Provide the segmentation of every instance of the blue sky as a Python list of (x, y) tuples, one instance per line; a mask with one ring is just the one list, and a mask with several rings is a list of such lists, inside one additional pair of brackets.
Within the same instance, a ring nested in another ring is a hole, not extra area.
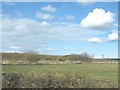
[(3, 38), (2, 37), (3, 42), (2, 44), (3, 46), (2, 51), (5, 52), (23, 52), (27, 51), (32, 50), (39, 52), (41, 54), (63, 55), (70, 54), (80, 54), (86, 52), (91, 55), (93, 55), (96, 57), (100, 57), (105, 54), (105, 57), (118, 57), (118, 31), (117, 27), (118, 19), (117, 21), (118, 9), (117, 2), (112, 3), (108, 2), (101, 3), (99, 2), (93, 3), (67, 2), (35, 2), (24, 2), (18, 3), (2, 3), (2, 22), (3, 28), (2, 32)]

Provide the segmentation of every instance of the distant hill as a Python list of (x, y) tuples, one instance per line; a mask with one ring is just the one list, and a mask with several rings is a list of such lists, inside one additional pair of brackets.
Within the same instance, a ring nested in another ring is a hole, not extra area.
[(95, 59), (90, 56), (86, 53), (82, 54), (75, 54), (60, 56), (59, 54), (58, 56), (54, 55), (45, 55), (39, 54), (25, 53), (2, 53), (2, 57), (3, 63), (11, 63), (9, 62), (13, 63), (17, 62), (22, 63), (26, 62), (31, 63), (36, 62), (34, 63), (39, 63), (43, 62), (41, 63), (48, 62), (46, 63), (51, 62), (60, 62), (60, 63), (64, 62), (68, 62), (81, 63), (86, 63), (95, 62), (99, 62), (114, 61), (119, 59), (109, 58), (99, 59)]
[(54, 55), (44, 55), (38, 54), (24, 53), (2, 53), (2, 59), (5, 60), (27, 60), (31, 61), (44, 60), (56, 60), (63, 61), (67, 60), (74, 61), (86, 61), (91, 59), (91, 57), (89, 55), (85, 54), (77, 54), (79, 55), (75, 54), (60, 56), (59, 54), (58, 56)]

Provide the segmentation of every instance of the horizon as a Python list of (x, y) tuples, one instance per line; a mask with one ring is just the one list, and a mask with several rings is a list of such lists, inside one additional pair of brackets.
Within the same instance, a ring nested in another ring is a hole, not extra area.
[(78, 54), (84, 53), (85, 52), (89, 54), (87, 55), (93, 55), (98, 58), (102, 57), (103, 54), (106, 57), (113, 57), (118, 58), (118, 9), (117, 2), (94, 2), (90, 3), (70, 2), (45, 2), (39, 3), (41, 2), (30, 2), (32, 3), (26, 2), (20, 2), (22, 3), (15, 2), (7, 3), (3, 2), (2, 5), (2, 14), (0, 14), (0, 17), (2, 17), (2, 23), (3, 27), (2, 34), (3, 38), (3, 42), (2, 44), (3, 46), (1, 51), (6, 52), (18, 52), (18, 53), (31, 50), (36, 51), (41, 54), (50, 55), (69, 55), (73, 53)]
[[(0, 52), (1, 53), (3, 54), (3, 53), (7, 53), (7, 54), (35, 54), (35, 55), (48, 55), (48, 56), (67, 56), (67, 55), (81, 55), (84, 54), (84, 53), (71, 53), (72, 54), (56, 55), (56, 54), (41, 54), (41, 53), (29, 53), (29, 52)], [(94, 59), (118, 59), (119, 60), (119, 58), (118, 57), (107, 57), (107, 56), (105, 56), (103, 57), (103, 55), (98, 57), (98, 56), (92, 56), (92, 55), (86, 54), (89, 55), (91, 58), (94, 58)], [(85, 53), (86, 53), (86, 52)]]

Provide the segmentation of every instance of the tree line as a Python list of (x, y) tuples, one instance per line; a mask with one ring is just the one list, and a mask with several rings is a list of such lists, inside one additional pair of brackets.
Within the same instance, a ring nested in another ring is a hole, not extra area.
[(35, 62), (34, 61), (46, 60), (61, 61), (67, 61), (65, 60), (71, 61), (75, 61), (90, 62), (92, 59), (92, 57), (86, 53), (80, 54), (74, 54), (61, 56), (49, 55), (34, 54), (30, 53), (2, 53), (2, 60), (25, 60), (33, 62), (31, 61)]

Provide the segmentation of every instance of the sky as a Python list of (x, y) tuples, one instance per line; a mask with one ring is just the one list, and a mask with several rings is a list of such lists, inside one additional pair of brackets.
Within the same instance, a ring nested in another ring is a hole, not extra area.
[(35, 51), (39, 53), (39, 54), (56, 55), (81, 54), (85, 52), (95, 57), (102, 57), (103, 55), (106, 57), (118, 57), (118, 17), (118, 3), (116, 2), (89, 2), (91, 3), (85, 2), (32, 2), (9, 2), (5, 3), (6, 2), (2, 3), (2, 13), (0, 13), (0, 17), (2, 17), (2, 29), (2, 52), (20, 52), (18, 53), (29, 51)]

